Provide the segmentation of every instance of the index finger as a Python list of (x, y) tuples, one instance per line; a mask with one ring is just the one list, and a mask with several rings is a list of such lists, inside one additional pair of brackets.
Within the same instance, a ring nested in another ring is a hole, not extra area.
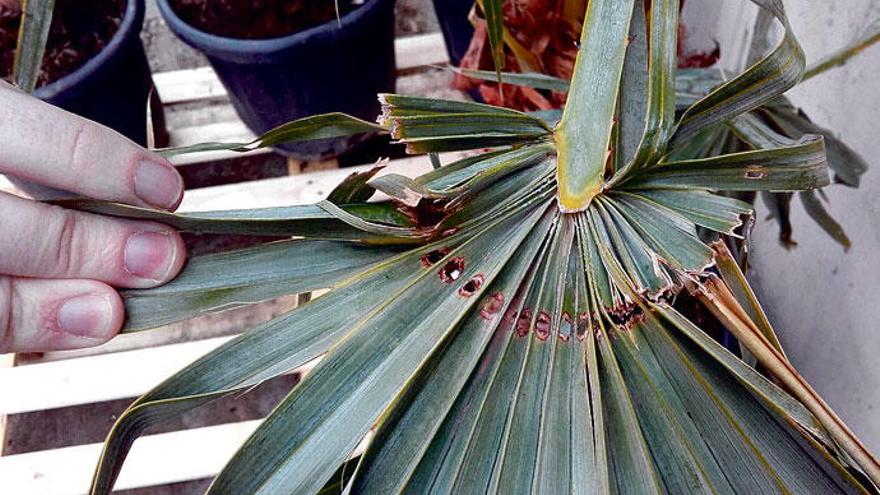
[(0, 118), (0, 171), (30, 181), (96, 198), (143, 206), (172, 210), (179, 206), (183, 193), (183, 182), (179, 174), (167, 160), (144, 149), (115, 131), (31, 97), (0, 81), (0, 109), (4, 109)]

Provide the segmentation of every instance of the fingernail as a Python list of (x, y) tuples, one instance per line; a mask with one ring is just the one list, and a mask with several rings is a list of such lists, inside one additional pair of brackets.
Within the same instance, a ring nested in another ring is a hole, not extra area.
[(103, 337), (107, 334), (112, 318), (112, 307), (108, 298), (96, 295), (81, 295), (69, 299), (62, 303), (57, 312), (57, 318), (59, 326), (65, 333), (81, 337)]
[(134, 180), (135, 192), (140, 199), (157, 208), (168, 209), (176, 208), (182, 195), (182, 184), (179, 174), (169, 165), (146, 160), (139, 163)]
[(155, 281), (162, 281), (167, 278), (175, 260), (175, 245), (170, 236), (162, 233), (148, 232), (141, 232), (131, 235), (128, 239), (125, 247), (124, 260), (125, 268), (131, 274), (138, 277)]

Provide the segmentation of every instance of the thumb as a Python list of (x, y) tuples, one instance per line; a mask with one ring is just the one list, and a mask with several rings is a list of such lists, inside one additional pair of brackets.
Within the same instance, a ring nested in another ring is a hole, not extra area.
[(123, 323), (124, 310), (120, 295), (108, 285), (90, 280), (43, 280), (0, 276), (0, 353), (42, 351), (74, 349), (102, 344), (117, 334)]

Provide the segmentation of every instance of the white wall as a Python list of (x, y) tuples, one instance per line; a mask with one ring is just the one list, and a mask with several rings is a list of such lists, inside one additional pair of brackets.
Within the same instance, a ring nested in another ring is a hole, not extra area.
[[(880, 452), (880, 47), (880, 43), (845, 65), (804, 83), (790, 92), (791, 98), (819, 124), (833, 130), (866, 159), (871, 167), (858, 190), (835, 186), (829, 188), (830, 210), (843, 225), (854, 245), (847, 254), (808, 218), (796, 199), (793, 211), (794, 236), (799, 246), (788, 253), (778, 245), (776, 228), (772, 221), (765, 221), (766, 210), (760, 209), (754, 235), (751, 279), (791, 359), (806, 378), (868, 445), (874, 452)], [(872, 20), (880, 19), (880, 0), (849, 0), (845, 2), (803, 1), (787, 0), (786, 5), (793, 26), (810, 60), (814, 60), (844, 45)]]
[[(831, 213), (842, 223), (854, 245), (847, 254), (809, 219), (796, 199), (793, 206), (794, 235), (799, 247), (789, 252), (779, 246), (775, 222), (766, 220), (766, 209), (759, 204), (753, 239), (751, 280), (793, 363), (874, 452), (880, 453), (880, 43), (842, 67), (836, 68), (790, 91), (789, 96), (819, 124), (833, 130), (872, 165), (857, 191), (836, 185), (828, 189)], [(791, 23), (811, 62), (845, 45), (871, 22), (880, 19), (880, 0), (849, 0), (842, 2), (811, 0), (784, 0)], [(742, 67), (757, 9), (747, 0), (687, 1), (683, 19), (696, 49), (707, 48), (715, 38), (722, 46), (722, 66), (729, 70)]]

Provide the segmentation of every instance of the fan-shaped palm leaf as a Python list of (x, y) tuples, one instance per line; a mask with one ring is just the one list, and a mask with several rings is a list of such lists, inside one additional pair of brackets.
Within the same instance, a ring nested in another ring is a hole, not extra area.
[[(217, 349), (134, 402), (110, 432), (92, 493), (109, 493), (133, 440), (150, 424), (289, 371), (323, 355), (322, 360), (278, 406), (215, 479), (210, 494), (318, 493), (371, 430), (376, 431), (347, 486), (348, 493), (866, 493), (880, 480), (879, 464), (792, 368), (740, 272), (721, 243), (706, 244), (697, 227), (732, 236), (750, 206), (713, 191), (810, 190), (830, 183), (821, 135), (786, 136), (741, 116), (769, 102), (796, 82), (804, 69), (803, 57), (778, 0), (754, 0), (778, 19), (786, 33), (780, 45), (753, 67), (709, 92), (675, 117), (675, 0), (647, 2), (591, 0), (569, 101), (558, 127), (519, 112), (478, 104), (384, 95), (382, 125), (413, 152), (495, 147), (416, 178), (353, 176), (317, 207), (177, 216), (99, 203), (70, 203), (100, 213), (162, 220), (185, 229), (294, 235), (306, 238), (192, 260), (178, 280), (161, 289), (125, 293), (133, 330), (283, 293), (328, 288), (329, 292)], [(756, 357), (766, 375), (747, 365), (673, 305), (675, 298), (690, 293)], [(729, 124), (757, 149), (710, 157), (698, 154), (704, 133)], [(626, 55), (631, 37), (648, 37), (644, 59)], [(393, 203), (362, 203), (375, 187), (391, 197)]]

